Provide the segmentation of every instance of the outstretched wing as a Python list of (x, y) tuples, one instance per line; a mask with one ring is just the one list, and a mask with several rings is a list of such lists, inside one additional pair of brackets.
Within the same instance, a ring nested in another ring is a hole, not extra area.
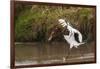
[(74, 37), (77, 42), (80, 43), (79, 38), (79, 34), (78, 33), (74, 33)]
[(82, 35), (78, 30), (78, 37), (81, 44), (82, 41)]
[(77, 29), (73, 28), (74, 36), (76, 41), (80, 43), (82, 42), (82, 35)]

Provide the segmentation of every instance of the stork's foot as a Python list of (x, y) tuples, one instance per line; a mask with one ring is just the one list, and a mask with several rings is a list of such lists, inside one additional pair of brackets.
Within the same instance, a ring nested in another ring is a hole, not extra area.
[(66, 62), (66, 57), (63, 57), (63, 62)]
[(68, 61), (69, 57), (70, 56), (65, 56), (62, 58), (63, 62), (64, 62)]

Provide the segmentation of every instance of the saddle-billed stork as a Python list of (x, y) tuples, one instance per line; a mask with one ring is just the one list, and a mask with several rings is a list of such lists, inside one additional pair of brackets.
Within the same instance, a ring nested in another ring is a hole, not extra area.
[(65, 23), (67, 22), (63, 19), (60, 19), (58, 20), (60, 25), (62, 25), (62, 27), (66, 27), (69, 32), (69, 35), (63, 35), (65, 39), (70, 45), (70, 49), (74, 47), (76, 47), (76, 48), (82, 44), (84, 44), (84, 42), (82, 42), (82, 34), (76, 29), (72, 27), (69, 23), (70, 22)]
[(70, 54), (70, 52), (73, 47), (78, 48), (78, 46), (80, 46), (86, 42), (82, 42), (82, 34), (76, 29), (72, 27), (69, 23), (70, 22), (65, 23), (67, 22), (63, 19), (59, 19), (58, 21), (61, 26), (62, 24), (62, 27), (67, 28), (68, 32), (69, 30), (69, 35), (63, 35), (65, 40), (69, 43), (70, 47), (70, 50), (68, 52), (68, 56), (67, 57), (63, 57), (63, 58), (64, 63), (69, 56)]

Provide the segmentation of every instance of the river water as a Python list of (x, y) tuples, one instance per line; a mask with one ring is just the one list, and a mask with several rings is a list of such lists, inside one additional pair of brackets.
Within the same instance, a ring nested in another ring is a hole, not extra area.
[(16, 62), (15, 60), (15, 65), (28, 65), (43, 64), (62, 63), (68, 63), (83, 62), (89, 62), (94, 61), (95, 55), (95, 43), (93, 42), (79, 46), (78, 48), (72, 48), (70, 51), (69, 46), (67, 43), (58, 42), (48, 43), (44, 43), (34, 42), (32, 43), (16, 43), (15, 46), (15, 58)]

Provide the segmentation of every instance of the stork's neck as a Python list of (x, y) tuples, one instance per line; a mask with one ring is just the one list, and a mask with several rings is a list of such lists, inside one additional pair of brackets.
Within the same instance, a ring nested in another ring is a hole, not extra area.
[(73, 30), (74, 28), (68, 24), (67, 27), (68, 30)]

